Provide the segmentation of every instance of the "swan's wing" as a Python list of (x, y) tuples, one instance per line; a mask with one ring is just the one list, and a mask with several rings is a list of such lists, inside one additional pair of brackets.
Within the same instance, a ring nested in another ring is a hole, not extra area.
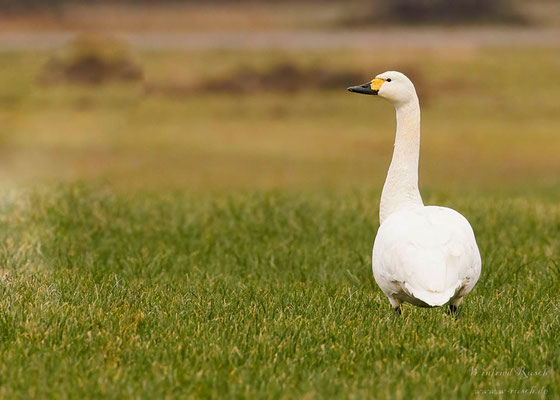
[(462, 296), (470, 291), (478, 279), (480, 272), (480, 256), (471, 226), (463, 216), (451, 209), (440, 207), (421, 207), (416, 209), (398, 212), (390, 216), (381, 226), (374, 244), (373, 261), (374, 276), (385, 293), (384, 286), (389, 290), (403, 290), (408, 294), (420, 299), (430, 305), (441, 305), (454, 296)]

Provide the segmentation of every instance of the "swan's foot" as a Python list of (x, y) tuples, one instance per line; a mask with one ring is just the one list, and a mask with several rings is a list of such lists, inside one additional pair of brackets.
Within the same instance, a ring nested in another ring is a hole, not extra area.
[(400, 306), (398, 306), (393, 309), (394, 313), (395, 316), (399, 316), (401, 315), (401, 311)]

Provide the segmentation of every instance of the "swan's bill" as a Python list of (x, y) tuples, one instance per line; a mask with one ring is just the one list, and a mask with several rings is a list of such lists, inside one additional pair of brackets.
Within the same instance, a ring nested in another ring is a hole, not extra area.
[(385, 79), (375, 78), (374, 80), (358, 86), (353, 86), (346, 89), (351, 92), (370, 95), (377, 95), (379, 90), (383, 84), (386, 80)]

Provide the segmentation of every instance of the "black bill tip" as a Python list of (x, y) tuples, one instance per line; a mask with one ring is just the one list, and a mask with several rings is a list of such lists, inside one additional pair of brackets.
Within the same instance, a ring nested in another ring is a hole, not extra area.
[(352, 86), (347, 88), (348, 91), (355, 93), (370, 95), (376, 95), (378, 94), (378, 90), (372, 90), (371, 87), (371, 83), (369, 82), (362, 85), (356, 86)]

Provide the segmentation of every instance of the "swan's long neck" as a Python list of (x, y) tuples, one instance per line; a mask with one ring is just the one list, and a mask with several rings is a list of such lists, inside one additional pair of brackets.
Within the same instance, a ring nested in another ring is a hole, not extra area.
[(397, 125), (396, 136), (392, 160), (382, 192), (380, 207), (380, 220), (381, 224), (391, 214), (397, 211), (423, 205), (418, 186), (418, 173), (420, 138), (420, 110), (417, 96), (407, 102), (396, 106)]

